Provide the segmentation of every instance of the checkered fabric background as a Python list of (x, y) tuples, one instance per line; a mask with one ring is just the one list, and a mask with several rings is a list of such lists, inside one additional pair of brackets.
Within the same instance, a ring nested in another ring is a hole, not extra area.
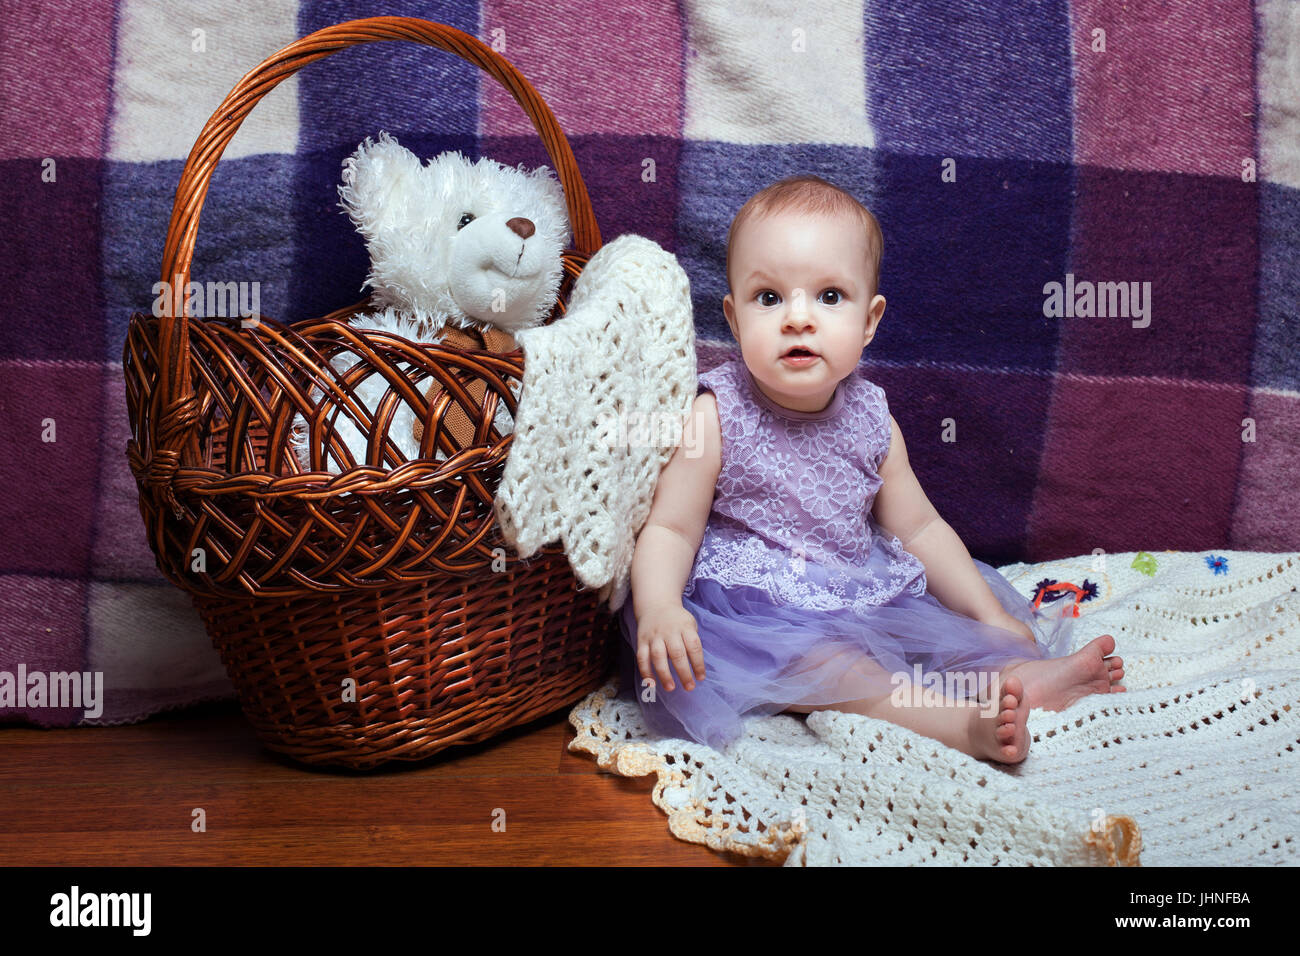
[[(732, 354), (722, 308), (726, 227), (747, 196), (782, 176), (813, 171), (851, 190), (876, 213), (886, 234), (881, 288), (889, 307), (861, 371), (885, 388), (922, 486), (974, 555), (989, 562), (1038, 561), (1096, 550), (1300, 549), (1300, 469), (1300, 247), (1300, 2), (1139, 0), (751, 2), (620, 0), (388, 3), (203, 0), (3, 0), (0, 39), (0, 284), (7, 306), (0, 339), (0, 670), (104, 670), (109, 695), (100, 723), (125, 721), (232, 690), (187, 598), (162, 580), (146, 545), (124, 449), (129, 432), (120, 358), (129, 313), (150, 308), (177, 179), (200, 129), (238, 78), (283, 45), (329, 24), (371, 15), (411, 15), (450, 24), (496, 46), (539, 90), (571, 140), (606, 241), (628, 231), (647, 236), (676, 253), (691, 278), (702, 371)], [(521, 109), (493, 80), (447, 52), (384, 41), (344, 51), (305, 68), (266, 96), (229, 145), (212, 180), (199, 229), (193, 278), (260, 282), (262, 311), (285, 321), (320, 315), (359, 298), (367, 264), (363, 243), (336, 204), (341, 161), (363, 139), (385, 129), (423, 156), (452, 148), (511, 164), (548, 162)], [(1046, 284), (1073, 281), (1151, 283), (1149, 324), (1138, 328), (1126, 317), (1046, 317)], [(6, 709), (0, 719), (56, 725), (81, 721), (80, 711)]]

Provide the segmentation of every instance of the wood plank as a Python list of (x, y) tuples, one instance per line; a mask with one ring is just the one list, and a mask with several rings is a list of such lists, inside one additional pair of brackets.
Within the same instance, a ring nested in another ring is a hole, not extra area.
[[(7, 865), (680, 865), (685, 866), (778, 865), (679, 841), (668, 831), (667, 816), (650, 801), (655, 777), (627, 778), (598, 769), (591, 755), (567, 751), (574, 734), (565, 709), (482, 743), (453, 748), (418, 764), (396, 764), (370, 772), (305, 767), (264, 748), (233, 701), (206, 704), (125, 726), (47, 730), (11, 725), (0, 727), (0, 863)], [(190, 830), (196, 806), (206, 811), (206, 833)], [(506, 813), (503, 833), (492, 828), (498, 807)]]

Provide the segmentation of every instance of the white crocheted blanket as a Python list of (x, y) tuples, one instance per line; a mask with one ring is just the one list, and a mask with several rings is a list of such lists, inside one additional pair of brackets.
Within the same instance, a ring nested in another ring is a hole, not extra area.
[(684, 840), (793, 865), (925, 864), (1078, 865), (1296, 864), (1300, 859), (1300, 554), (1165, 551), (1121, 553), (998, 568), (1028, 599), (1042, 579), (1097, 584), (1096, 597), (1081, 604), (1074, 648), (1105, 632), (1114, 635), (1125, 665), (1127, 693), (1088, 696), (1063, 712), (1030, 711), (1031, 751), (1024, 763), (1010, 766), (981, 761), (883, 720), (832, 711), (750, 718), (745, 735), (722, 753), (692, 741), (658, 737), (643, 728), (636, 703), (615, 699), (618, 677), (574, 707), (569, 718), (578, 734), (569, 749), (592, 753), (601, 768), (626, 776), (658, 775), (652, 799), (668, 816), (670, 832)]
[(550, 325), (522, 330), (514, 335), (524, 352), (524, 376), (513, 440), (493, 505), (503, 536), (523, 559), (555, 540), (562, 543), (576, 577), (616, 611), (627, 597), (636, 536), (646, 521), (661, 470), (683, 439), (683, 424), (696, 395), (695, 332), (688, 277), (673, 255), (645, 237), (626, 233), (600, 248), (585, 265), (574, 286), (565, 315)]

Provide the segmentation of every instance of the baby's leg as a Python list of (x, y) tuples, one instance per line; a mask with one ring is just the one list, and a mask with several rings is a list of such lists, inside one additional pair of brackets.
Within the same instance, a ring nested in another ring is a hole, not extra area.
[(1013, 676), (990, 675), (990, 699), (999, 701), (995, 709), (972, 700), (950, 697), (914, 683), (909, 675), (900, 675), (896, 681), (869, 656), (850, 649), (814, 652), (803, 664), (817, 666), (834, 660), (845, 667), (836, 690), (847, 696), (862, 688), (893, 689), (847, 700), (832, 705), (812, 706), (795, 703), (788, 706), (786, 712), (808, 713), (820, 709), (833, 709), (887, 720), (980, 759), (991, 759), (1007, 763), (1021, 762), (1029, 751), (1029, 737), (1026, 726), (1029, 707), (1020, 678)]

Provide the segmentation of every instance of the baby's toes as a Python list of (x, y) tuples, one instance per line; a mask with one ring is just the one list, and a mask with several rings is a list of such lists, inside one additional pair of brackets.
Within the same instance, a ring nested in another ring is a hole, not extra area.
[(1110, 692), (1124, 692), (1128, 689), (1123, 686), (1119, 682), (1124, 678), (1125, 672), (1121, 662), (1116, 658), (1116, 663), (1112, 665), (1109, 671), (1110, 685)]
[(994, 733), (1000, 744), (1011, 744), (1014, 740), (1016, 732), (1016, 709), (1004, 710), (999, 714), (997, 727)]
[(1002, 685), (1000, 701), (1001, 707), (998, 717), (998, 725), (994, 733), (1001, 744), (1012, 744), (1016, 734), (1016, 721), (1023, 693), (1023, 685), (1018, 677), (1011, 677)]
[(1090, 647), (1095, 646), (1101, 653), (1102, 658), (1108, 656), (1115, 650), (1116, 642), (1112, 634), (1103, 634), (1091, 641), (1086, 647)]
[(1024, 693), (1023, 681), (1016, 675), (1010, 675), (1004, 681), (1000, 689), (1002, 710), (1010, 709), (1014, 712), (1018, 708)]

